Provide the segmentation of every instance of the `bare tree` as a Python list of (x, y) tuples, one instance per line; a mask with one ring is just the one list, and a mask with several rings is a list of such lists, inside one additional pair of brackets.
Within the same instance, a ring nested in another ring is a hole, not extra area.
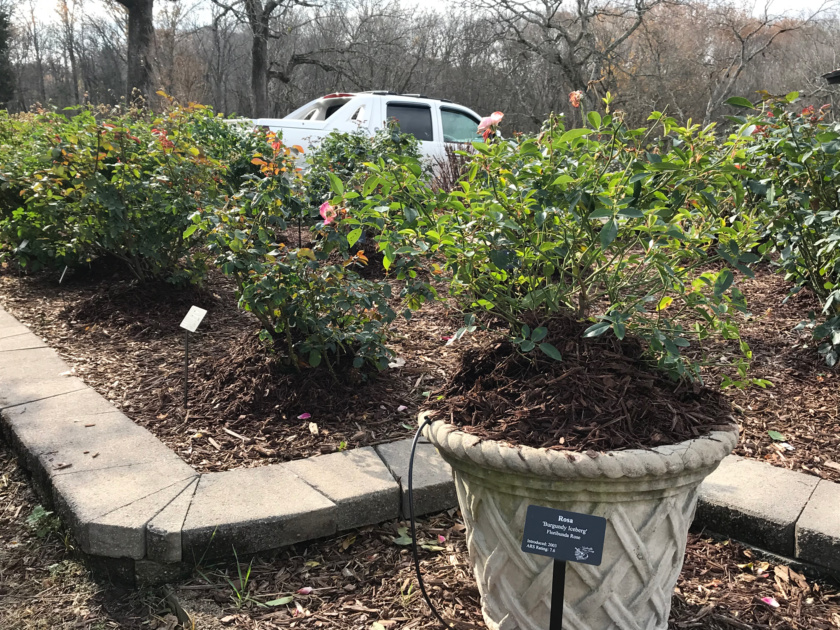
[(136, 89), (144, 97), (148, 97), (150, 92), (154, 54), (154, 0), (115, 0), (125, 8), (128, 14), (127, 59), (127, 70), (126, 95), (131, 100)]
[[(501, 38), (514, 42), (559, 68), (570, 89), (587, 92), (601, 81), (603, 67), (642, 24), (647, 14), (655, 6), (661, 4), (666, 0), (616, 0), (612, 2), (601, 2), (597, 0), (574, 0), (567, 10), (565, 0), (473, 0), (476, 7), (493, 15)], [(601, 37), (601, 28), (608, 23), (619, 26), (609, 38)]]
[(277, 16), (276, 12), (284, 12), (297, 5), (310, 6), (305, 0), (239, 0), (232, 2), (220, 0), (211, 0), (223, 10), (224, 14), (232, 13), (247, 24), (251, 32), (251, 73), (252, 115), (259, 116), (267, 114), (269, 110), (269, 84), (270, 72), (269, 41), (272, 36), (271, 25), (272, 18)]
[(42, 51), (40, 37), (40, 25), (36, 17), (36, 11), (34, 2), (30, 0), (29, 5), (29, 13), (26, 25), (33, 47), (37, 72), (38, 90), (38, 97), (42, 103), (46, 103), (47, 99), (45, 85)]
[(3, 3), (0, 6), (0, 107), (8, 102), (13, 100), (15, 93), (15, 78), (10, 59), (10, 45), (12, 38), (11, 17), (12, 13), (11, 8)]
[(77, 59), (76, 29), (77, 23), (77, 11), (80, 7), (82, 0), (58, 0), (58, 6), (57, 8), (60, 20), (64, 50), (70, 63), (73, 100), (75, 104), (81, 103), (80, 92), (80, 74)]
[(761, 15), (757, 17), (737, 6), (726, 3), (720, 4), (717, 11), (719, 17), (718, 28), (729, 40), (728, 46), (718, 46), (727, 52), (721, 54), (712, 50), (708, 51), (711, 82), (704, 118), (705, 123), (710, 122), (714, 113), (732, 93), (735, 86), (745, 70), (760, 56), (766, 55), (785, 35), (805, 28), (837, 3), (830, 0), (824, 0), (818, 8), (803, 18), (794, 19), (785, 14), (779, 15), (771, 15), (772, 0), (767, 0)]

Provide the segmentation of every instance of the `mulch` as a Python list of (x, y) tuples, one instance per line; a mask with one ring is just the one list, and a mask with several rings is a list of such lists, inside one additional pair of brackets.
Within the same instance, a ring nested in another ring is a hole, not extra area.
[[(584, 367), (528, 400), (523, 392), (503, 388), (523, 367), (499, 345), (495, 370), (499, 386), (467, 392), (456, 375), (462, 355), (470, 362), (469, 348), (479, 348), (491, 336), (472, 335), (453, 344), (451, 337), (462, 320), (447, 304), (428, 304), (409, 321), (394, 322), (396, 367), (382, 374), (354, 374), (337, 383), (316, 370), (292, 376), (278, 372), (256, 337), (258, 326), (252, 316), (236, 308), (234, 291), (230, 281), (214, 271), (203, 290), (179, 290), (169, 286), (138, 287), (108, 269), (91, 277), (70, 272), (59, 286), (59, 274), (20, 275), (6, 268), (0, 272), (0, 299), (5, 307), (57, 349), (79, 375), (141, 425), (147, 427), (197, 470), (204, 472), (266, 464), (394, 440), (412, 434), (417, 411), (445, 391), (461, 397), (457, 411), (463, 426), (471, 426), (475, 411), (504, 410), (508, 430), (515, 422), (521, 440), (545, 427), (557, 433), (557, 445), (534, 439), (532, 444), (594, 451), (611, 446), (601, 429), (612, 420), (622, 427), (617, 436), (626, 445), (643, 444), (630, 429), (658, 408), (658, 427), (652, 430), (648, 444), (662, 443), (710, 426), (711, 417), (726, 410), (726, 403), (716, 394), (668, 390), (662, 379), (635, 379), (632, 348), (614, 367), (607, 367), (584, 387), (581, 379), (591, 368), (563, 340), (556, 342), (566, 358), (562, 368), (541, 363), (541, 371)], [(755, 279), (738, 278), (753, 313), (740, 327), (754, 354), (751, 376), (772, 381), (772, 387), (725, 390), (743, 432), (736, 453), (828, 479), (840, 480), (840, 390), (837, 370), (824, 365), (807, 330), (794, 330), (819, 303), (807, 290), (788, 299), (789, 284), (766, 268), (758, 268)], [(191, 341), (190, 409), (187, 416), (183, 408), (183, 331), (177, 326), (192, 303), (207, 309), (209, 314)], [(664, 411), (676, 400), (695, 417), (686, 426), (670, 428), (675, 414)], [(624, 409), (629, 402), (651, 395), (662, 404)], [(551, 417), (547, 410), (565, 410), (566, 416)]]
[[(810, 291), (804, 290), (789, 298), (790, 285), (780, 276), (760, 267), (754, 279), (738, 277), (739, 286), (746, 295), (753, 315), (741, 328), (742, 335), (754, 352), (750, 377), (767, 379), (773, 384), (767, 388), (753, 387), (743, 390), (731, 389), (726, 392), (732, 401), (742, 428), (741, 438), (734, 452), (741, 456), (763, 460), (774, 465), (840, 482), (840, 370), (827, 366), (817, 351), (817, 343), (811, 340), (811, 329), (794, 330), (798, 325), (808, 319), (809, 312), (820, 313), (820, 303)], [(784, 440), (773, 440), (770, 431), (779, 432)]]
[[(42, 538), (26, 522), (39, 504), (26, 477), (4, 445), (0, 445), (0, 628), (7, 630), (108, 630), (172, 630), (192, 627), (202, 630), (273, 630), (289, 628), (314, 628), (334, 630), (402, 630), (439, 628), (419, 595), (410, 555), (404, 539), (406, 522), (394, 521), (287, 549), (274, 556), (198, 568), (192, 577), (168, 587), (129, 592), (93, 580), (77, 558), (63, 528), (54, 527)], [(840, 630), (840, 591), (836, 584), (821, 582), (777, 562), (767, 562), (751, 550), (737, 544), (693, 534), (689, 538), (683, 570), (673, 595), (669, 630), (700, 628), (711, 630)], [(477, 589), (469, 566), (464, 526), (456, 510), (422, 520), (419, 525), (422, 570), (433, 601), (446, 619), (458, 622), (457, 628), (484, 628)], [(761, 599), (773, 597), (780, 606), (772, 608)], [(179, 617), (193, 622), (180, 625)]]
[[(59, 274), (38, 274), (27, 277), (6, 270), (0, 274), (0, 304), (43, 337), (71, 366), (73, 371), (135, 421), (150, 430), (200, 473), (275, 463), (391, 441), (413, 434), (420, 403), (443, 383), (458, 354), (447, 342), (458, 325), (456, 315), (443, 303), (428, 303), (409, 321), (399, 318), (393, 323), (394, 368), (381, 373), (346, 370), (336, 382), (322, 370), (282, 373), (258, 338), (259, 326), (253, 316), (237, 308), (233, 284), (218, 272), (212, 272), (203, 288), (180, 289), (166, 284), (138, 286), (117, 272), (96, 270), (92, 276), (69, 272), (59, 285)], [(189, 394), (188, 413), (184, 411), (184, 330), (178, 326), (192, 304), (209, 312), (190, 342)]]
[(561, 352), (562, 361), (555, 360), (537, 350), (522, 355), (509, 341), (494, 341), (463, 353), (459, 367), (439, 393), (435, 391), (428, 407), (466, 432), (480, 437), (523, 445), (568, 451), (602, 451), (629, 448), (643, 448), (675, 443), (697, 437), (733, 421), (730, 401), (719, 391), (674, 381), (642, 359), (642, 349), (638, 342), (628, 339), (620, 341), (613, 335), (584, 339), (583, 334), (588, 325), (569, 318), (557, 317), (542, 324), (547, 330), (544, 340)]

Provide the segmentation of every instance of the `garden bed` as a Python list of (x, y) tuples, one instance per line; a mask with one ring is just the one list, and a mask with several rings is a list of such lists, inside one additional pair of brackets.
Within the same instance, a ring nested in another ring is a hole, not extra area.
[[(118, 276), (94, 277), (68, 274), (60, 286), (55, 275), (21, 276), (7, 272), (0, 276), (1, 304), (40, 335), (66, 359), (76, 374), (139, 424), (146, 427), (200, 473), (281, 462), (326, 453), (389, 442), (412, 434), (418, 407), (431, 390), (439, 388), (458, 356), (447, 342), (457, 325), (444, 303), (427, 304), (411, 321), (399, 319), (394, 323), (395, 368), (381, 374), (348, 370), (336, 382), (323, 370), (311, 370), (296, 374), (282, 373), (273, 365), (257, 337), (259, 327), (254, 317), (237, 308), (232, 285), (223, 275), (213, 272), (202, 290), (182, 290), (166, 285), (139, 287)], [(178, 324), (193, 303), (207, 309), (209, 313), (190, 343), (189, 413), (185, 416), (183, 402), (184, 332)]]
[[(394, 346), (399, 366), (375, 376), (351, 372), (337, 383), (318, 370), (290, 376), (272, 368), (256, 337), (258, 326), (253, 317), (237, 309), (232, 285), (222, 275), (212, 273), (203, 291), (182, 291), (163, 284), (140, 289), (123, 279), (67, 275), (60, 286), (55, 275), (20, 276), (6, 270), (0, 278), (3, 306), (37, 332), (71, 364), (76, 374), (157, 436), (198, 471), (206, 472), (266, 464), (391, 441), (413, 433), (417, 409), (456, 371), (461, 351), (482, 339), (478, 334), (452, 345), (448, 342), (462, 319), (443, 304), (428, 304), (409, 321), (396, 320)], [(739, 284), (747, 297), (753, 316), (744, 322), (741, 331), (754, 352), (753, 377), (770, 380), (774, 387), (726, 390), (744, 430), (736, 453), (828, 479), (840, 480), (840, 393), (836, 371), (825, 366), (810, 339), (810, 332), (792, 330), (819, 304), (806, 290), (784, 302), (790, 286), (766, 268), (760, 268), (755, 279), (740, 278)], [(208, 309), (208, 316), (191, 343), (190, 412), (185, 418), (183, 407), (183, 332), (177, 325), (192, 303)], [(770, 437), (769, 431), (778, 431), (793, 450)]]

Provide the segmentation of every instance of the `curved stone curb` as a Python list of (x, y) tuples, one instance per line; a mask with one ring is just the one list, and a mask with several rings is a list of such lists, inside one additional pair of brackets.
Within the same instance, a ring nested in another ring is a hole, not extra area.
[[(264, 551), (407, 515), (405, 482), (411, 440), (255, 468), (198, 474), (154, 436), (73, 375), (65, 362), (29, 329), (0, 308), (0, 428), (45, 497), (71, 529), (80, 549), (88, 556), (93, 566), (122, 581), (152, 583), (172, 580), (198, 561)], [(730, 455), (702, 486), (694, 525), (840, 575), (840, 484)], [(415, 464), (415, 505), (418, 516), (457, 506), (451, 470), (429, 443), (420, 443)], [(674, 453), (675, 463), (683, 454)]]
[[(411, 440), (260, 467), (199, 475), (150, 432), (136, 424), (70, 372), (69, 366), (22, 324), (0, 308), (0, 429), (43, 495), (70, 528), (79, 548), (97, 570), (121, 581), (152, 583), (172, 580), (197, 562), (265, 551), (396, 518), (403, 513), (406, 492), (402, 481)], [(418, 514), (436, 512), (455, 506), (450, 471), (428, 443), (421, 444), (414, 490)]]

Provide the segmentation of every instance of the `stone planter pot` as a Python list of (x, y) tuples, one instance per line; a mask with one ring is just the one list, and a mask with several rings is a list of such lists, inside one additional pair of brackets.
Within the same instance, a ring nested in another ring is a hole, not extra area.
[(701, 438), (648, 450), (629, 450), (590, 455), (524, 447), (511, 447), (495, 441), (482, 441), (442, 421), (434, 421), (423, 432), (453, 469), (459, 503), (465, 520), (469, 553), (481, 596), (483, 616), (490, 630), (545, 630), (549, 625), (552, 559), (520, 551), (527, 507), (532, 504), (606, 517), (607, 525), (602, 565), (596, 566), (567, 563), (564, 617), (564, 630), (666, 630), (673, 589), (682, 567), (688, 532), (695, 510), (699, 484), (737, 444), (737, 427), (724, 427)]

